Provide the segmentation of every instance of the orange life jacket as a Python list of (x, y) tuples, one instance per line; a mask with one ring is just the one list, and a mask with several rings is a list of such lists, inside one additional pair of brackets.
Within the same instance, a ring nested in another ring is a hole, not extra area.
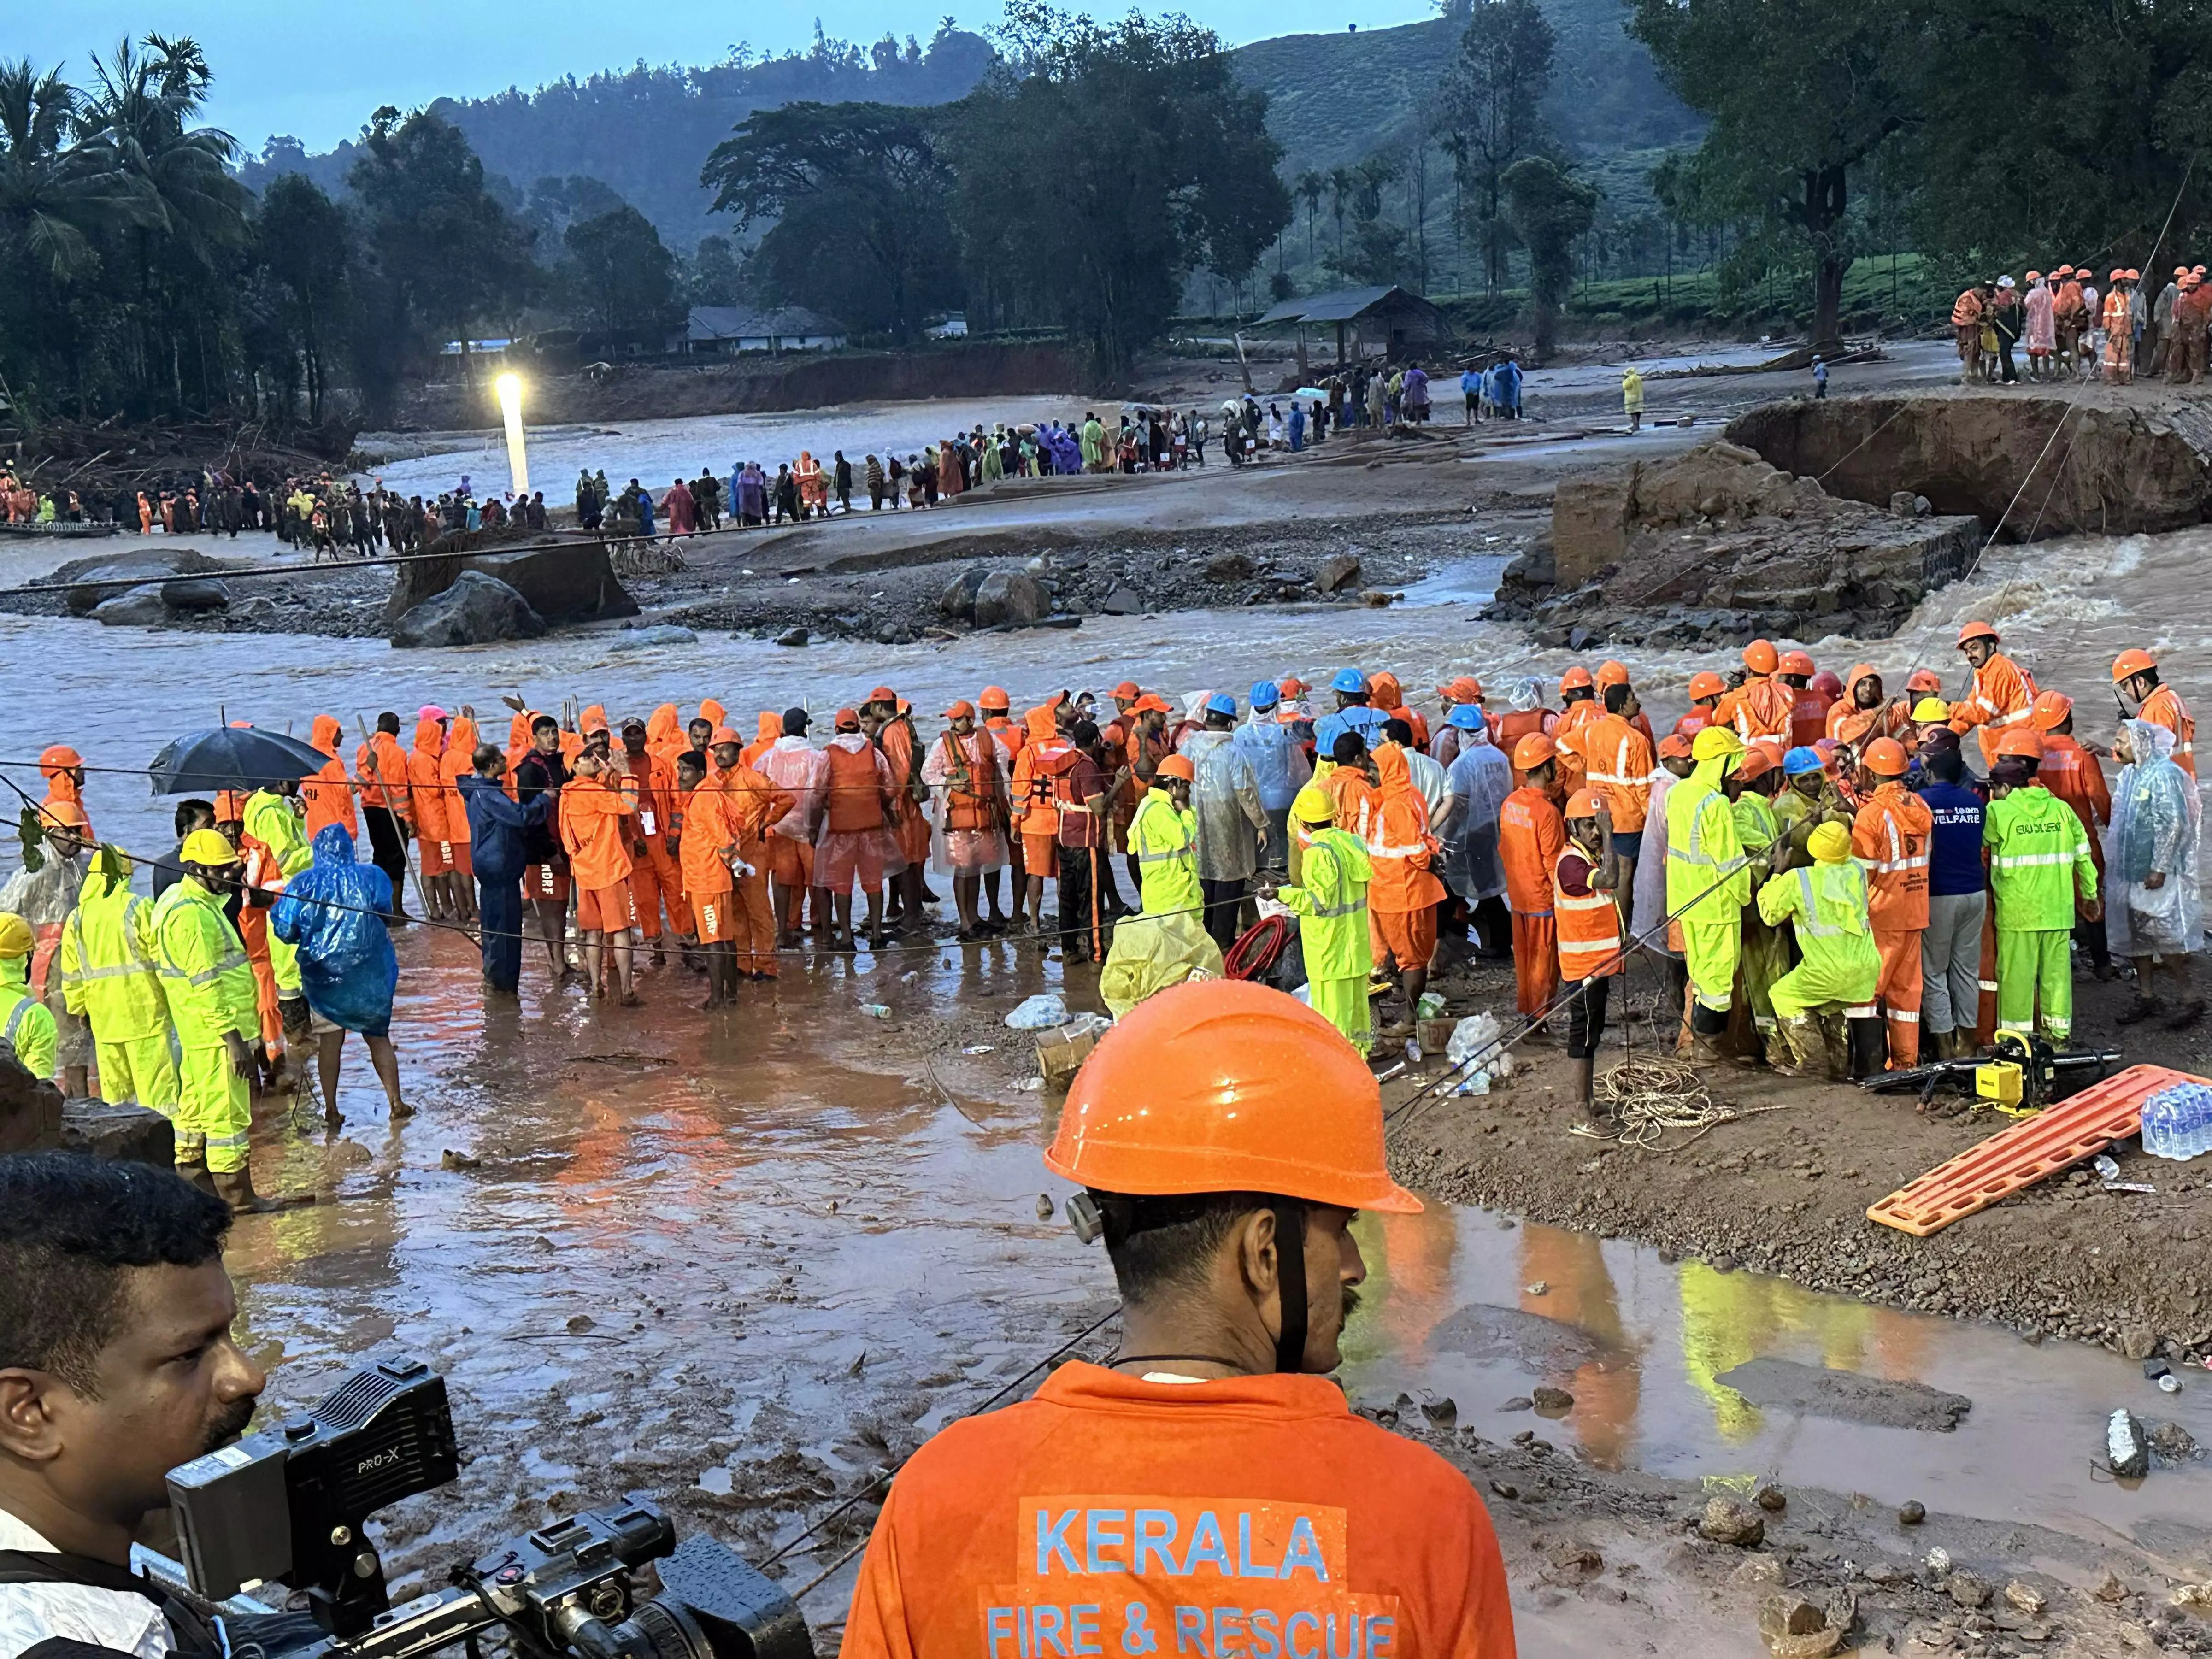
[(1569, 896), (1561, 882), (1560, 866), (1570, 854), (1590, 861), (1594, 874), (1596, 861), (1571, 843), (1555, 854), (1552, 867), (1553, 901), (1561, 980), (1574, 983), (1595, 975), (1619, 975), (1623, 971), (1619, 908), (1613, 896), (1593, 888), (1583, 897)]
[(831, 833), (848, 833), (882, 827), (885, 823), (876, 754), (872, 746), (856, 752), (834, 742), (823, 751), (828, 760), (826, 784), (828, 792), (827, 825)]

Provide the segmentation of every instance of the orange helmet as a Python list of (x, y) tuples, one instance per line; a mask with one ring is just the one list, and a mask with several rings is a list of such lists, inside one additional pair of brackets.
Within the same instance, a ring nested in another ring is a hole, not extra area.
[(1630, 672), (1625, 665), (1616, 660), (1609, 659), (1600, 665), (1595, 674), (1595, 682), (1597, 687), (1602, 690), (1615, 684), (1626, 684), (1630, 683)]
[(2148, 653), (2138, 648), (2130, 648), (2121, 653), (2112, 665), (2112, 684), (2118, 684), (2135, 676), (2154, 669), (2155, 664)]
[(1662, 760), (1674, 758), (1691, 758), (1692, 755), (1692, 744), (1691, 739), (1678, 733), (1670, 733), (1662, 739), (1657, 748), (1657, 757)]
[(1925, 696), (1940, 696), (1942, 687), (1941, 677), (1932, 669), (1920, 668), (1913, 671), (1906, 681), (1905, 690), (1908, 696), (1916, 698)]
[(2025, 280), (2031, 283), (2041, 280), (2042, 273), (2037, 270), (2031, 270), (2025, 272)]
[(1815, 665), (1809, 654), (1801, 650), (1793, 650), (1781, 655), (1779, 672), (1784, 674), (1802, 676), (1809, 680), (1815, 672)]
[(1717, 697), (1724, 694), (1727, 688), (1725, 683), (1718, 674), (1711, 671), (1701, 671), (1692, 675), (1688, 684), (1688, 696), (1692, 702), (1709, 697)]
[(1992, 625), (1984, 620), (1971, 620), (1960, 625), (1956, 643), (1961, 647), (1975, 638), (1986, 638), (1994, 642), (1999, 641), (2001, 637)]
[(1530, 771), (1556, 758), (1557, 750), (1552, 737), (1540, 732), (1526, 734), (1517, 741), (1513, 750), (1512, 763), (1516, 770), (1523, 772)]
[(2021, 757), (2039, 761), (2045, 751), (2045, 744), (2038, 732), (2023, 727), (2014, 727), (2003, 734), (1998, 740), (1996, 751), (1998, 757)]
[(1777, 763), (1770, 752), (1764, 747), (1754, 744), (1745, 749), (1735, 769), (1734, 776), (1745, 783), (1754, 781), (1776, 767)]
[(84, 764), (82, 756), (73, 748), (66, 744), (58, 744), (46, 747), (40, 755), (39, 763), (41, 771), (50, 777), (52, 774), (48, 769), (64, 769)]
[(994, 685), (984, 688), (979, 697), (979, 706), (985, 710), (1007, 711), (1010, 708), (1010, 696), (1004, 688)]
[(1291, 996), (1245, 981), (1207, 980), (1176, 986), (1146, 999), (1105, 1035), (1075, 1076), (1045, 1164), (1055, 1175), (1100, 1191), (1136, 1196), (1236, 1192), (1273, 1194), (1328, 1206), (1401, 1214), (1420, 1212), (1422, 1202), (1392, 1180), (1386, 1168), (1380, 1090), (1366, 1063), (1326, 1019)]
[(2073, 707), (2073, 700), (2064, 694), (2055, 690), (2045, 690), (2039, 693), (2032, 705), (2030, 725), (2037, 732), (2052, 731), (2071, 716)]
[(2055, 276), (2069, 276), (2075, 273), (2075, 267), (2069, 264), (2063, 264), (2057, 268), (2052, 274)]
[(1862, 763), (1868, 770), (1878, 775), (1887, 777), (1902, 776), (1909, 769), (1909, 761), (1903, 745), (1891, 738), (1882, 737), (1875, 739), (1868, 744), (1862, 756)]
[(1594, 677), (1587, 667), (1577, 664), (1565, 671), (1560, 678), (1559, 689), (1562, 694), (1571, 690), (1593, 688)]
[(2140, 281), (2140, 270), (2136, 268), (2128, 268), (2122, 273), (2125, 280), (2132, 282)]
[(2108, 280), (2112, 282), (2118, 282), (2125, 278), (2129, 273), (2123, 268), (2114, 268), (2110, 271)]
[(1180, 754), (1171, 754), (1161, 760), (1157, 766), (1155, 775), (1158, 778), (1175, 778), (1188, 781), (1194, 781), (1194, 769), (1188, 757)]
[(57, 827), (68, 827), (82, 830), (90, 827), (88, 817), (81, 805), (69, 800), (50, 800), (41, 804), (37, 811), (51, 824)]
[(1777, 648), (1770, 641), (1757, 638), (1743, 650), (1741, 660), (1753, 674), (1770, 675), (1778, 671), (1780, 659)]
[(1567, 801), (1563, 816), (1568, 819), (1595, 817), (1597, 810), (1596, 799), (1593, 792), (1587, 788), (1574, 791)]

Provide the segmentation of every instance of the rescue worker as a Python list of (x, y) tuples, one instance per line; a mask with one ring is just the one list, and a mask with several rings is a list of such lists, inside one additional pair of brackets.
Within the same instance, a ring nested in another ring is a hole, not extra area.
[(1000, 769), (1000, 750), (990, 732), (977, 726), (975, 706), (961, 698), (944, 711), (949, 728), (935, 740), (923, 765), (922, 777), (934, 792), (937, 814), (931, 852), (939, 872), (950, 875), (958, 919), (957, 938), (963, 942), (988, 938), (997, 931), (982, 921), (981, 901), (984, 872), (1003, 866), (1006, 857), (1002, 830), (1006, 820), (1006, 790)]
[[(1022, 842), (1024, 888), (1013, 895), (1018, 921), (1025, 906), (1027, 931), (1041, 933), (1044, 880), (1057, 868), (1059, 817), (1054, 787), (1054, 763), (1073, 748), (1059, 732), (1051, 705), (1039, 705), (1025, 713), (1026, 740), (1016, 756), (1012, 781), (1010, 812), (1012, 824)], [(1133, 732), (1129, 738), (1133, 754), (1139, 738)], [(1133, 879), (1142, 884), (1132, 859)]]
[(179, 1103), (174, 1120), (179, 1172), (212, 1188), (237, 1211), (253, 1212), (281, 1208), (280, 1201), (255, 1194), (248, 1161), (252, 1091), (266, 1067), (255, 988), (242, 940), (223, 912), (224, 902), (239, 887), (241, 860), (221, 832), (209, 829), (188, 836), (180, 856), (185, 876), (158, 900), (153, 921), (158, 972), (179, 1047)]
[[(1987, 877), (1983, 844), (1985, 799), (1967, 782), (1959, 737), (1946, 726), (1926, 740), (1919, 757), (1927, 776), (1917, 793), (1931, 813), (1929, 876), (1929, 925), (1923, 936), (1923, 1029), (1931, 1057), (1940, 1060), (1960, 1058), (1972, 1052), (1980, 1018), (1987, 899)], [(1993, 960), (1994, 938), (1987, 945)]]
[(1774, 800), (1774, 812), (1783, 836), (1790, 844), (1793, 863), (1809, 860), (1809, 836), (1823, 821), (1838, 823), (1849, 830), (1854, 817), (1829, 776), (1820, 753), (1810, 745), (1788, 750), (1783, 760), (1784, 787)]
[[(477, 921), (474, 878), (472, 828), (460, 795), (459, 780), (475, 775), (474, 756), (481, 738), (471, 706), (465, 705), (447, 727), (440, 763), (440, 801), (447, 838), (446, 851), (450, 870), (449, 892), (459, 920), (466, 926)], [(313, 836), (312, 830), (304, 836), (311, 849)]]
[(360, 802), (362, 819), (369, 833), (373, 862), (386, 873), (392, 890), (392, 911), (387, 920), (396, 927), (408, 922), (403, 895), (410, 866), (406, 846), (410, 823), (409, 762), (398, 740), (400, 717), (392, 710), (380, 713), (374, 734), (356, 747), (355, 773), (362, 786)]
[[(1732, 1024), (1740, 1015), (1750, 1029), (1737, 1028), (1736, 1055), (1746, 1060), (1762, 1054), (1771, 1063), (1787, 1057), (1771, 996), (1771, 987), (1790, 967), (1786, 939), (1761, 919), (1755, 905), (1747, 903), (1741, 913), (1742, 941), (1739, 975), (1744, 992), (1741, 1007), (1731, 1009)], [(1782, 836), (1771, 799), (1784, 781), (1782, 770), (1762, 745), (1748, 749), (1723, 784), (1747, 863), (1747, 872), (1753, 892), (1775, 868)]]
[(1850, 833), (1839, 823), (1822, 823), (1809, 836), (1810, 864), (1795, 863), (1772, 875), (1758, 890), (1757, 908), (1770, 927), (1792, 923), (1800, 961), (1771, 987), (1771, 998), (1792, 1059), (1775, 1069), (1792, 1077), (1824, 1076), (1840, 1082), (1847, 1073), (1844, 1009), (1866, 1004), (1875, 994), (1882, 964), (1874, 939), (1865, 875), (1852, 857)]
[(2172, 688), (2161, 683), (2158, 668), (2147, 653), (2133, 647), (2120, 653), (2112, 665), (2112, 678), (2116, 691), (2136, 704), (2135, 717), (2164, 726), (2175, 735), (2171, 758), (2193, 779), (2197, 775), (2193, 757), (2194, 721), (2185, 704)]
[(257, 790), (246, 799), (243, 816), (241, 936), (251, 918), (261, 933), (277, 1018), (279, 1042), (270, 1045), (266, 1018), (264, 1022), (264, 1042), (280, 1075), (271, 1079), (272, 1089), (304, 1079), (311, 1027), (310, 1014), (302, 987), (296, 949), (267, 929), (267, 913), (284, 891), (288, 878), (313, 863), (312, 846), (305, 834), (299, 801), (300, 785), (289, 779)]
[(1640, 432), (1644, 404), (1644, 376), (1632, 365), (1624, 370), (1621, 383), (1621, 392), (1624, 410), (1628, 421), (1628, 430), (1632, 434)]
[(74, 909), (64, 924), (58, 961), (67, 1008), (90, 1025), (101, 1097), (112, 1103), (136, 1103), (175, 1121), (179, 1083), (171, 1049), (168, 1013), (155, 963), (154, 902), (131, 892), (131, 863), (112, 847), (96, 849)]
[[(628, 837), (632, 894), (642, 945), (650, 946), (655, 967), (666, 961), (665, 933), (673, 933), (680, 941), (693, 932), (694, 920), (686, 903), (684, 875), (667, 842), (667, 828), (678, 786), (673, 766), (651, 755), (647, 722), (631, 716), (621, 722), (619, 750), (610, 752), (606, 775), (611, 780), (631, 779), (636, 787), (637, 811), (623, 827)], [(726, 777), (715, 787), (726, 789), (732, 786)], [(738, 765), (750, 769), (740, 754)]]
[(1552, 863), (1552, 884), (1559, 979), (1566, 988), (1569, 1025), (1566, 1048), (1577, 1094), (1586, 1113), (1595, 1112), (1595, 1060), (1604, 1030), (1609, 984), (1624, 971), (1623, 916), (1616, 895), (1625, 883), (1622, 866), (1613, 849), (1608, 807), (1604, 799), (1586, 788), (1570, 797), (1564, 817), (1565, 842)]
[(93, 1055), (92, 1037), (85, 1020), (69, 1012), (56, 965), (64, 927), (84, 885), (90, 830), (83, 808), (73, 800), (58, 798), (38, 810), (46, 858), (40, 870), (22, 869), (0, 886), (0, 911), (21, 915), (33, 929), (34, 944), (27, 966), (29, 988), (52, 1016), (58, 1036), (52, 1076), (67, 1098), (83, 1098), (89, 1093), (89, 1069)]
[(1606, 884), (1623, 908), (1625, 921), (1633, 892), (1635, 869), (1640, 858), (1656, 760), (1648, 731), (1636, 723), (1642, 719), (1641, 703), (1626, 680), (1606, 686), (1601, 696), (1605, 713), (1585, 729), (1581, 745), (1588, 763), (1588, 784), (1595, 799), (1606, 805), (1607, 848), (1618, 865), (1618, 880)]
[[(2030, 725), (2044, 745), (2036, 778), (2055, 797), (2073, 808), (2087, 834), (2090, 854), (2097, 869), (2099, 894), (2106, 892), (2106, 866), (2102, 830), (2112, 822), (2112, 800), (2101, 763), (2094, 749), (2073, 737), (2073, 701), (2060, 691), (2039, 691), (2033, 708)], [(2074, 940), (2090, 957), (2094, 976), (2102, 982), (2113, 977), (2106, 926), (2089, 923), (2077, 914)]]
[[(586, 983), (595, 996), (605, 997), (608, 988), (601, 975), (605, 957), (611, 955), (622, 1006), (637, 1006), (629, 931), (637, 922), (623, 820), (636, 815), (639, 798), (635, 779), (625, 774), (611, 784), (603, 746), (594, 745), (579, 753), (573, 764), (570, 781), (562, 788), (556, 816), (559, 836), (568, 855), (576, 895), (576, 920), (582, 944)], [(603, 719), (592, 735), (605, 734)]]
[(1509, 698), (1511, 707), (1508, 713), (1487, 717), (1495, 744), (1510, 757), (1523, 737), (1540, 733), (1549, 736), (1558, 723), (1559, 714), (1545, 707), (1543, 682), (1532, 675), (1517, 681)]
[(1336, 709), (1316, 722), (1315, 732), (1317, 754), (1333, 756), (1338, 737), (1348, 732), (1358, 734), (1370, 750), (1384, 740), (1383, 727), (1389, 716), (1371, 704), (1371, 687), (1365, 674), (1354, 667), (1338, 671), (1332, 678), (1331, 687), (1336, 700)]
[[(1917, 1066), (1923, 991), (1923, 935), (1929, 924), (1929, 864), (1933, 822), (1930, 808), (1905, 787), (1904, 780), (1910, 763), (1902, 744), (1880, 737), (1869, 743), (1861, 755), (1859, 787), (1865, 799), (1852, 827), (1852, 850), (1869, 872), (1870, 916), (1882, 969), (1877, 994), (1887, 1030), (1888, 1064), (1892, 1070)], [(1861, 1038), (1867, 1056), (1854, 1073), (1874, 1071), (1872, 1038)], [(1851, 1017), (1867, 1020), (1872, 1011), (1854, 1008)]]
[(737, 855), (737, 832), (727, 814), (734, 797), (724, 788), (704, 786), (709, 763), (705, 755), (693, 751), (677, 757), (677, 787), (688, 796), (677, 835), (684, 896), (692, 914), (705, 965), (708, 992), (702, 1008), (712, 1010), (733, 1004), (738, 975), (735, 951), (734, 880), (732, 861)]
[(570, 865), (558, 831), (557, 812), (561, 793), (571, 776), (562, 750), (560, 721), (551, 715), (540, 713), (528, 716), (530, 747), (512, 766), (516, 800), (526, 808), (542, 799), (547, 803), (541, 817), (524, 823), (521, 831), (526, 863), (523, 873), (523, 896), (536, 916), (556, 985), (565, 987), (580, 977), (568, 963), (567, 948), (568, 911), (572, 884)]
[(434, 704), (421, 708), (406, 764), (406, 784), (415, 832), (419, 844), (420, 874), (431, 920), (457, 919), (458, 908), (453, 895), (452, 848), (447, 830), (443, 763), (447, 712)]
[(338, 751), (343, 729), (336, 716), (320, 714), (313, 718), (309, 745), (331, 758), (311, 779), (303, 781), (301, 792), (307, 814), (305, 835), (311, 844), (315, 833), (329, 823), (338, 823), (356, 837), (361, 834), (353, 781)]
[(1123, 1304), (1121, 1352), (1109, 1365), (1063, 1364), (1028, 1401), (952, 1424), (904, 1465), (892, 1485), (860, 1567), (843, 1638), (843, 1659), (961, 1659), (1031, 1647), (1164, 1656), (1204, 1630), (1206, 1650), (1321, 1654), (1332, 1635), (1338, 1652), (1508, 1659), (1515, 1646), (1505, 1576), (1488, 1518), (1465, 1477), (1430, 1450), (1358, 1419), (1326, 1373), (1340, 1364), (1342, 1323), (1365, 1267), (1346, 1225), (1360, 1209), (1407, 1216), (1420, 1206), (1386, 1173), (1379, 1095), (1371, 1075), (1319, 1016), (1278, 992), (1235, 981), (1175, 986), (1145, 1000), (1103, 1038), (1073, 1084), (1046, 1166), (1085, 1188), (1084, 1210), (1097, 1218)]
[(1368, 848), (1371, 870), (1367, 900), (1373, 961), (1379, 966), (1387, 961), (1395, 967), (1407, 1006), (1404, 1018), (1382, 1028), (1378, 1036), (1400, 1038), (1411, 1035), (1437, 939), (1437, 905), (1444, 896), (1444, 885), (1432, 870), (1442, 845), (1431, 831), (1426, 801), (1413, 784), (1405, 747), (1387, 742), (1375, 752), (1381, 805)]
[[(56, 1065), (58, 1035), (55, 1017), (30, 988), (30, 964), (36, 941), (32, 926), (20, 914), (0, 912), (0, 1051), (8, 1051), (37, 1079), (52, 1079)], [(1364, 975), (1360, 994), (1364, 998)]]
[(1505, 874), (1508, 902), (1512, 913), (1512, 947), (1516, 975), (1516, 1011), (1531, 1019), (1544, 1016), (1558, 988), (1558, 939), (1553, 890), (1554, 866), (1565, 842), (1564, 822), (1553, 798), (1556, 775), (1556, 750), (1551, 738), (1537, 732), (1520, 738), (1511, 755), (1517, 787), (1507, 797), (1499, 814), (1499, 855)]
[(2061, 1048), (2071, 1039), (2073, 993), (2069, 948), (2079, 891), (2081, 913), (2093, 922), (2103, 915), (2097, 875), (2080, 818), (2035, 781), (2041, 743), (2032, 731), (2008, 731), (1999, 740), (1998, 763), (1990, 774), (1994, 796), (1986, 811), (1984, 832), (1995, 902), (1998, 1030), (2026, 1036), (2037, 1030)]
[(1667, 908), (1681, 929), (1685, 963), (1692, 990), (1691, 1025), (1693, 1048), (1698, 1058), (1710, 1061), (1724, 1059), (1721, 1042), (1727, 1030), (1741, 949), (1742, 909), (1753, 896), (1747, 862), (1722, 783), (1741, 764), (1745, 745), (1729, 726), (1717, 724), (1699, 732), (1692, 743), (1692, 771), (1669, 789), (1666, 801), (1668, 852)]
[(1692, 673), (1686, 689), (1690, 707), (1674, 728), (1674, 734), (1690, 739), (1714, 721), (1720, 699), (1727, 693), (1726, 683), (1718, 673), (1707, 670)]
[(1881, 678), (1870, 664), (1854, 664), (1844, 678), (1843, 696), (1826, 711), (1824, 736), (1856, 752), (1876, 738), (1887, 737), (1901, 740), (1910, 734), (1911, 723), (1905, 700), (1887, 698)]
[(1375, 1036), (1368, 988), (1373, 961), (1366, 897), (1371, 867), (1366, 847), (1359, 838), (1334, 825), (1334, 802), (1324, 789), (1310, 783), (1302, 787), (1291, 807), (1291, 884), (1275, 890), (1263, 878), (1261, 890), (1298, 915), (1298, 936), (1311, 1006), (1364, 1057), (1371, 1052)]
[(1976, 728), (1985, 766), (1993, 766), (1997, 757), (1997, 740), (2011, 729), (2028, 726), (2037, 688), (2032, 678), (1998, 649), (2002, 640), (1993, 627), (1984, 621), (1970, 621), (1960, 626), (1957, 646), (1974, 672), (1971, 696), (1952, 707), (1949, 727), (1962, 737)]
[(1589, 670), (1577, 664), (1563, 673), (1559, 687), (1562, 708), (1556, 724), (1549, 729), (1556, 750), (1558, 774), (1556, 798), (1561, 801), (1586, 785), (1589, 768), (1579, 736), (1584, 727), (1601, 717), (1605, 710), (1596, 699), (1594, 677)]
[(1747, 674), (1744, 681), (1719, 702), (1715, 714), (1717, 720), (1731, 726), (1746, 746), (1760, 738), (1790, 739), (1796, 699), (1794, 690), (1780, 681), (1780, 655), (1771, 641), (1758, 638), (1745, 647), (1741, 659)]
[(1779, 677), (1783, 684), (1792, 690), (1794, 696), (1790, 737), (1792, 745), (1808, 746), (1826, 735), (1826, 717), (1835, 697), (1815, 688), (1813, 683), (1816, 671), (1814, 659), (1802, 650), (1795, 650), (1783, 653)]
[[(47, 787), (42, 806), (67, 805), (83, 811), (82, 791), (86, 775), (82, 755), (67, 744), (52, 744), (44, 750), (39, 758), (39, 770)], [(88, 816), (82, 821), (88, 842), (94, 839)]]
[[(726, 866), (733, 878), (728, 902), (730, 915), (726, 940), (732, 947), (725, 974), (762, 983), (780, 977), (775, 953), (778, 929), (769, 884), (769, 830), (797, 808), (799, 798), (741, 758), (725, 770), (715, 788), (722, 799), (721, 827), (730, 833), (732, 853)], [(688, 901), (688, 880), (684, 908), (686, 921), (694, 921)], [(725, 988), (734, 993), (734, 981)]]
[(1138, 866), (1141, 914), (1156, 916), (1175, 913), (1200, 914), (1203, 900), (1197, 873), (1196, 814), (1188, 807), (1195, 770), (1188, 757), (1170, 754), (1158, 762), (1152, 784), (1138, 807), (1128, 834), (1129, 850)]
[(518, 995), (523, 941), (524, 901), (522, 882), (528, 862), (528, 838), (533, 831), (540, 833), (557, 797), (544, 792), (526, 803), (510, 798), (501, 783), (509, 769), (506, 755), (498, 746), (485, 743), (474, 752), (475, 773), (460, 781), (458, 795), (471, 827), (473, 875), (479, 897), (481, 969), (486, 989), (510, 1000)]
[(1910, 722), (1899, 740), (1905, 744), (1910, 751), (1916, 753), (1927, 747), (1929, 740), (1938, 730), (1950, 732), (1954, 738), (1959, 735), (1950, 726), (1952, 707), (1942, 699), (1931, 696), (1920, 699), (1910, 709)]

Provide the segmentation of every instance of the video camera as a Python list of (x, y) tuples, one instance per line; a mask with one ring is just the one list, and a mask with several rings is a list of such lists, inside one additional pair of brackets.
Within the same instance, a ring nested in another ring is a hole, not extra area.
[[(517, 1652), (532, 1659), (812, 1659), (812, 1641), (796, 1605), (781, 1588), (714, 1540), (696, 1537), (677, 1545), (674, 1525), (657, 1505), (640, 1500), (576, 1515), (511, 1540), (453, 1574), (453, 1587), (391, 1607), (380, 1560), (363, 1527), (378, 1510), (453, 1480), (459, 1465), (444, 1380), (418, 1359), (397, 1356), (358, 1369), (309, 1412), (170, 1471), (167, 1480), (187, 1586), (203, 1600), (222, 1601), (256, 1582), (283, 1582), (302, 1593), (324, 1638), (283, 1659), (410, 1659), (457, 1643), (501, 1626)], [(648, 1562), (658, 1562), (661, 1594), (641, 1599), (635, 1575)]]

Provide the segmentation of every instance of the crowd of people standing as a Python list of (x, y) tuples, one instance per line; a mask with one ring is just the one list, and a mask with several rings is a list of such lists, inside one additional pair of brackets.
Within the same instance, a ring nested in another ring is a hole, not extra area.
[(1964, 383), (2016, 384), (2023, 378), (2015, 349), (2024, 347), (2026, 379), (2041, 383), (2100, 378), (2109, 384), (2130, 384), (2137, 372), (2176, 385), (2202, 385), (2206, 374), (2208, 335), (2212, 335), (2212, 293), (2203, 265), (2178, 265), (2154, 295), (2137, 268), (2111, 267), (2100, 289), (2094, 270), (2063, 264), (2049, 273), (2027, 270), (2024, 288), (2008, 274), (1984, 280), (1960, 294), (1951, 313)]

